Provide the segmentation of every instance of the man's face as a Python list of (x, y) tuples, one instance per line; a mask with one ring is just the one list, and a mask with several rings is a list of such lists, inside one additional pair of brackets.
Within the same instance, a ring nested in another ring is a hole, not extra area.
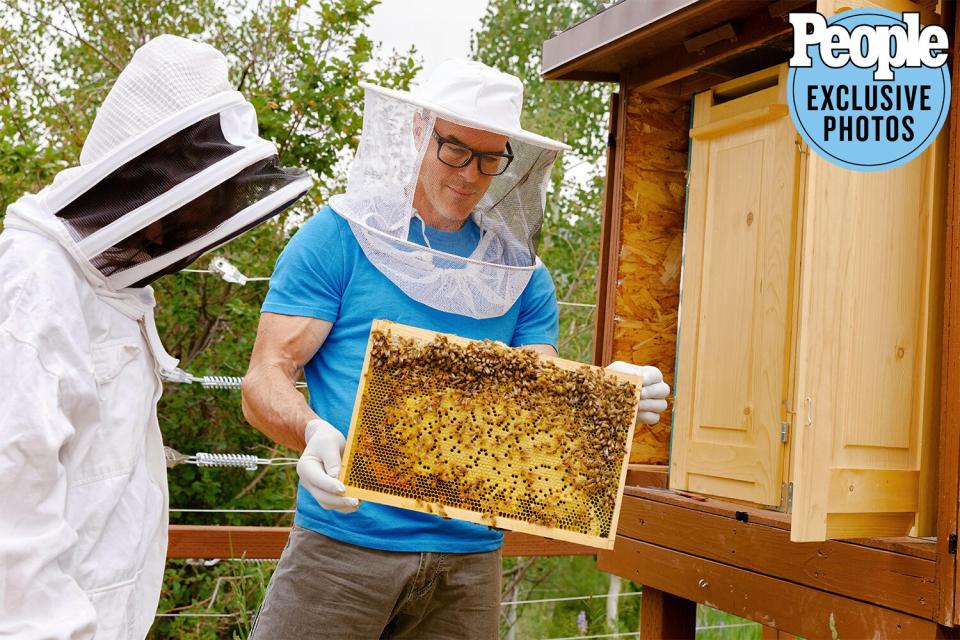
[[(440, 160), (437, 155), (439, 142), (434, 136), (430, 136), (421, 166), (413, 204), (426, 223), (433, 227), (448, 231), (459, 229), (487, 190), (494, 177), (480, 173), (477, 158), (473, 158), (466, 166), (458, 168), (449, 166)], [(477, 152), (504, 153), (508, 138), (503, 135), (461, 125), (437, 118), (435, 123), (434, 130), (440, 137), (460, 144)], [(420, 135), (430, 135), (423, 131)]]

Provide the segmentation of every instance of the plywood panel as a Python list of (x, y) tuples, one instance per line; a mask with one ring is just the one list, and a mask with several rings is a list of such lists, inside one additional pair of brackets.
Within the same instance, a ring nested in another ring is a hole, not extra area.
[[(689, 119), (689, 104), (685, 101), (646, 96), (628, 86), (622, 97), (622, 152), (619, 251), (613, 253), (617, 262), (613, 325), (609, 359), (656, 365), (672, 388), (675, 353), (682, 241)], [(631, 457), (631, 463), (662, 464), (668, 462), (670, 421), (665, 418), (657, 426), (637, 425)]]
[[(689, 127), (689, 107), (686, 101), (651, 97), (627, 88), (622, 111), (623, 145), (620, 229), (613, 330), (609, 359), (655, 365), (661, 370), (667, 383), (673, 386), (673, 368), (676, 355), (677, 308), (680, 283), (680, 264), (683, 235), (683, 212), (687, 162), (687, 131)], [(664, 417), (657, 426), (637, 425), (630, 462), (643, 464), (664, 464), (669, 458), (670, 421)]]
[[(786, 418), (793, 291), (798, 161), (795, 132), (784, 109), (765, 109), (769, 106), (782, 106), (785, 68), (753, 74), (760, 81), (773, 85), (717, 105), (714, 89), (698, 95), (695, 100), (689, 200), (687, 210), (675, 417), (671, 466), (671, 487), (776, 506), (781, 500), (782, 460), (781, 424)], [(745, 122), (741, 116), (760, 110), (768, 115)]]
[[(680, 263), (683, 238), (683, 214), (687, 161), (687, 135), (690, 109), (687, 101), (653, 97), (631, 89), (628, 82), (621, 98), (622, 158), (620, 181), (620, 230), (616, 240), (618, 251), (611, 252), (616, 262), (616, 285), (613, 302), (612, 333), (609, 337), (608, 359), (654, 365), (661, 370), (667, 383), (673, 387), (673, 368), (676, 355), (677, 307), (680, 285)], [(665, 416), (657, 426), (637, 424), (629, 462), (641, 464), (664, 464), (669, 460), (670, 422)]]

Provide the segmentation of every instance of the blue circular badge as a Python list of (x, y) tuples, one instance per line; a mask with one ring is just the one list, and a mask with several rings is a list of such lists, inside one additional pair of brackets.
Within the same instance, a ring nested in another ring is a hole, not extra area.
[[(812, 66), (790, 68), (787, 87), (789, 111), (797, 130), (810, 147), (832, 163), (852, 170), (873, 171), (889, 169), (906, 163), (924, 151), (932, 142), (946, 120), (950, 99), (950, 81), (947, 67), (907, 66), (892, 69), (894, 79), (878, 80), (873, 77), (878, 65), (862, 68), (849, 61), (843, 67), (831, 68), (823, 61), (818, 44), (806, 46)], [(827, 21), (827, 25), (840, 25), (849, 32), (860, 26), (907, 26), (900, 14), (880, 9), (859, 9), (840, 13)], [(867, 57), (866, 38), (861, 45), (861, 60)]]

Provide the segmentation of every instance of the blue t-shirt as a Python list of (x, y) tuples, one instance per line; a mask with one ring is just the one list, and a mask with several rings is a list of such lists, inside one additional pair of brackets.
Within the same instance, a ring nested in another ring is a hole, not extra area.
[[(410, 298), (368, 261), (347, 222), (327, 206), (306, 222), (288, 243), (278, 260), (262, 312), (311, 317), (334, 323), (331, 331), (317, 354), (304, 366), (312, 410), (347, 435), (372, 320), (382, 319), (474, 339), (492, 339), (514, 346), (546, 344), (556, 347), (558, 334), (558, 310), (553, 282), (545, 266), (536, 269), (522, 295), (503, 316), (483, 320), (439, 311)], [(347, 515), (323, 509), (301, 485), (298, 490), (295, 523), (349, 544), (384, 550), (418, 552), (472, 553), (494, 550), (502, 544), (502, 533), (489, 527), (364, 501), (358, 511)], [(461, 256), (469, 256), (479, 240), (480, 232), (471, 220), (458, 231), (448, 233), (426, 226), (427, 241), (432, 248)], [(408, 239), (423, 245), (423, 228), (418, 219), (413, 219)]]

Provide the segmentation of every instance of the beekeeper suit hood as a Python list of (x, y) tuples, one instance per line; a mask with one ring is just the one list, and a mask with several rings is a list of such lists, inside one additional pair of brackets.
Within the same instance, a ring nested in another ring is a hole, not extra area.
[(214, 48), (170, 35), (157, 37), (137, 51), (118, 79), (100, 109), (81, 152), (79, 166), (60, 173), (51, 185), (35, 196), (26, 196), (9, 208), (6, 226), (31, 225), (55, 237), (80, 263), (96, 286), (114, 291), (146, 285), (162, 275), (179, 270), (209, 250), (223, 244), (283, 210), (307, 191), (310, 181), (303, 171), (280, 168), (274, 143), (259, 138), (255, 108), (228, 84), (226, 59)]
[(0, 408), (0, 637), (128, 639), (145, 637), (153, 621), (161, 589), (167, 537), (166, 471), (156, 412), (162, 374), (174, 371), (178, 361), (165, 354), (154, 325), (151, 282), (275, 215), (302, 195), (311, 182), (303, 171), (280, 168), (274, 144), (258, 138), (254, 108), (228, 84), (226, 59), (212, 47), (174, 36), (160, 36), (140, 48), (118, 78), (99, 111), (83, 147), (78, 166), (64, 170), (40, 193), (23, 196), (7, 209), (0, 244)]
[[(373, 265), (412, 299), (437, 309), (479, 319), (504, 315), (521, 295), (538, 263), (534, 240), (543, 223), (546, 193), (554, 160), (567, 145), (522, 129), (520, 120), (523, 92), (520, 79), (474, 61), (450, 60), (440, 64), (423, 85), (410, 92), (392, 90), (366, 83), (363, 130), (356, 157), (351, 167), (346, 192), (330, 198), (331, 208), (348, 221), (363, 251)], [(440, 120), (506, 137), (503, 152), (477, 159), (479, 172), (491, 180), (470, 215), (482, 235), (471, 255), (462, 257), (431, 248), (425, 229), (426, 247), (409, 240), (411, 225), (424, 223), (414, 205), (417, 188), (431, 190), (438, 186), (424, 183), (438, 178), (421, 168), (436, 159), (451, 167), (468, 166), (475, 160), (469, 148), (439, 135), (433, 126)]]

